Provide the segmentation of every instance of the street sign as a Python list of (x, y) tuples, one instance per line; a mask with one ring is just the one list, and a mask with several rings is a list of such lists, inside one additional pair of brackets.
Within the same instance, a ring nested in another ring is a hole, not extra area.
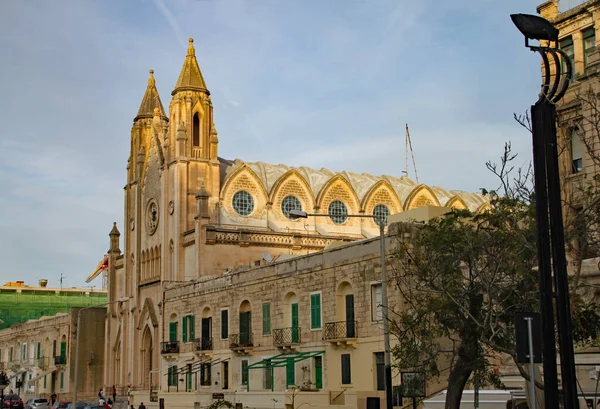
[(542, 339), (541, 318), (539, 313), (529, 312), (517, 312), (515, 315), (515, 329), (516, 351), (517, 363), (530, 364), (529, 347), (529, 336), (528, 321), (531, 320), (531, 329), (533, 353), (533, 363), (542, 363)]

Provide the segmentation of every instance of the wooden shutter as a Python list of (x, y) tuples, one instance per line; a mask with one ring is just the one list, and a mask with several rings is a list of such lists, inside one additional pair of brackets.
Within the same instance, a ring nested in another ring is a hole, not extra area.
[(222, 310), (221, 313), (221, 338), (223, 339), (227, 339), (228, 337), (228, 310)]
[(177, 341), (177, 322), (171, 322), (169, 325), (169, 341), (173, 342), (176, 341)]
[(194, 315), (190, 315), (192, 316), (189, 316), (190, 323), (190, 339), (189, 341), (191, 342), (195, 340), (195, 319)]
[(188, 316), (184, 316), (182, 320), (182, 341), (184, 342), (188, 342), (188, 320), (189, 320)]
[(294, 360), (292, 359), (288, 359), (286, 363), (286, 387), (295, 386), (295, 367)]
[(321, 328), (321, 295), (317, 293), (318, 294), (311, 294), (311, 329), (316, 329)]
[(318, 356), (314, 358), (315, 370), (315, 385), (316, 389), (322, 389), (323, 387), (323, 376), (322, 357)]
[(343, 354), (341, 355), (342, 377), (342, 384), (351, 384), (351, 371), (350, 354)]

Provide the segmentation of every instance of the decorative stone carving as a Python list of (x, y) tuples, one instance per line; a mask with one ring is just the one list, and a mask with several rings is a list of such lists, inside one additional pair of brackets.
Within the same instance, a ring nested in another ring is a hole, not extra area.
[(150, 199), (147, 205), (146, 212), (146, 228), (149, 235), (153, 235), (158, 227), (159, 219), (159, 207), (157, 201), (154, 199)]

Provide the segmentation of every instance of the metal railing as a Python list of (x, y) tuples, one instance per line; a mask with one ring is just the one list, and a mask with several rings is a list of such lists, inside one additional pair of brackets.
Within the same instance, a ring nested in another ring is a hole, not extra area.
[(41, 369), (45, 369), (49, 366), (50, 362), (50, 358), (48, 357), (41, 357), (37, 359), (37, 366)]
[(293, 344), (297, 344), (301, 342), (301, 327), (291, 327), (287, 328), (273, 329), (273, 344), (278, 347), (283, 346), (289, 346)]
[(66, 363), (66, 356), (59, 355), (54, 357), (54, 365), (65, 365)]
[(341, 339), (356, 338), (358, 337), (357, 332), (358, 325), (357, 321), (341, 321), (337, 322), (333, 322), (325, 323), (323, 334), (323, 340), (332, 340)]
[(194, 351), (203, 351), (212, 350), (213, 348), (212, 338), (196, 338), (194, 341)]
[(179, 341), (168, 341), (164, 342), (160, 342), (160, 353), (163, 354), (172, 354), (179, 353)]
[(241, 333), (239, 334), (230, 334), (229, 338), (230, 342), (230, 349), (233, 349), (253, 346), (253, 340), (252, 333)]

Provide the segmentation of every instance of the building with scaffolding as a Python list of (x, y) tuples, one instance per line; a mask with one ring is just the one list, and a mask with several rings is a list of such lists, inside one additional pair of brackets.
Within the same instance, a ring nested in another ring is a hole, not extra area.
[(88, 288), (47, 288), (47, 280), (40, 280), (39, 287), (25, 285), (24, 281), (9, 282), (0, 287), (0, 329), (8, 328), (17, 323), (23, 323), (29, 320), (34, 320), (46, 316), (53, 316), (60, 312), (65, 313), (75, 307), (87, 307), (107, 303), (107, 291)]

